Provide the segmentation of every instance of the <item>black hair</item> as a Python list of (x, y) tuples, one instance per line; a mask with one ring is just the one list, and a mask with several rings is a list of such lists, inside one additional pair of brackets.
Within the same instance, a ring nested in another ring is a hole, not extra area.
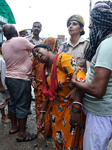
[(42, 24), (39, 22), (37, 21), (33, 23), (33, 27), (34, 25), (35, 24), (40, 24), (42, 28)]
[(16, 30), (14, 26), (12, 24), (10, 27), (6, 29), (7, 28), (3, 28), (3, 32), (5, 37), (8, 39), (12, 38), (15, 34), (16, 32)]
[[(83, 24), (78, 21), (77, 21), (79, 24), (82, 29), (84, 26)], [(85, 33), (85, 31), (83, 29), (80, 34), (80, 35), (84, 35)]]
[(34, 57), (36, 57), (34, 50), (35, 48), (39, 48), (39, 47), (47, 49), (47, 50), (52, 52), (51, 48), (47, 45), (43, 44), (38, 44), (40, 45), (36, 45), (32, 50), (32, 54), (33, 52)]

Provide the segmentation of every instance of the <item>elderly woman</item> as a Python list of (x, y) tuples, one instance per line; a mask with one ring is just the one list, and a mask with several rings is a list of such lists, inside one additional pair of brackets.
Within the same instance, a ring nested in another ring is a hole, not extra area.
[[(67, 81), (67, 77), (72, 75), (78, 66), (77, 66), (76, 62), (73, 57), (68, 54), (64, 53), (62, 53), (55, 55), (54, 54), (51, 49), (49, 45), (44, 44), (40, 44), (40, 45), (35, 46), (33, 50), (33, 54), (37, 60), (41, 63), (45, 64), (43, 70), (43, 94), (45, 97), (45, 101), (43, 102), (38, 121), (38, 126), (42, 127), (43, 125), (43, 118), (46, 117), (46, 111), (48, 112), (50, 109), (52, 113), (52, 135), (55, 141), (55, 146), (57, 150), (62, 149), (68, 150), (69, 149), (73, 149), (73, 147), (75, 147), (79, 150), (81, 148), (83, 136), (83, 120), (81, 116), (81, 96), (80, 91), (74, 92), (75, 97), (76, 99), (69, 100), (66, 96), (73, 90), (71, 85)], [(78, 82), (84, 82), (85, 80), (85, 74), (83, 71), (79, 70), (77, 77)], [(75, 118), (75, 122), (72, 127), (70, 124), (70, 120), (71, 110), (74, 114)]]
[(62, 52), (68, 53), (69, 54), (75, 58), (77, 64), (82, 68), (84, 68), (84, 70), (86, 73), (89, 66), (89, 62), (88, 64), (84, 58), (85, 53), (87, 48), (89, 44), (89, 41), (88, 40), (83, 38), (83, 37), (81, 36), (85, 34), (84, 27), (84, 20), (82, 16), (78, 14), (75, 14), (73, 15), (72, 16), (68, 18), (67, 22), (67, 26), (70, 37), (71, 38), (67, 41), (61, 44), (61, 45), (59, 49), (59, 53)]

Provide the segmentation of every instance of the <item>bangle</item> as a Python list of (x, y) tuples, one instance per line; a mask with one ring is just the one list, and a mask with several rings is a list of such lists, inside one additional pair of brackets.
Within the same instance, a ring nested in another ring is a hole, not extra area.
[(74, 105), (72, 105), (72, 107), (78, 110), (82, 110)]
[(77, 110), (73, 108), (72, 107), (72, 111), (76, 113), (79, 113), (79, 115), (81, 111)]
[(40, 111), (39, 114), (45, 114), (47, 112), (45, 111)]
[(39, 112), (39, 114), (45, 114), (45, 112)]
[(34, 78), (30, 79), (33, 81), (36, 81), (36, 79)]
[(82, 106), (82, 104), (80, 102), (76, 101), (74, 101), (73, 104), (78, 104)]
[(47, 111), (42, 111), (44, 110), (40, 111), (40, 112), (44, 112), (45, 113)]

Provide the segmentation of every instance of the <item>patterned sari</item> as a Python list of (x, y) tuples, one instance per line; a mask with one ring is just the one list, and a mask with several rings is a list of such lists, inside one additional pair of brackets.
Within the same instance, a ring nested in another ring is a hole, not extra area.
[[(32, 79), (35, 79), (37, 84), (37, 89), (34, 89), (35, 97), (35, 101), (36, 117), (36, 121), (38, 121), (39, 113), (39, 112), (41, 109), (43, 101), (42, 86), (42, 78), (43, 64), (38, 62), (36, 59), (36, 58), (33, 57), (33, 68), (32, 75)], [(42, 129), (38, 129), (37, 127), (37, 130), (41, 132), (43, 130), (45, 130), (45, 134), (46, 136), (50, 136), (51, 135), (51, 131), (52, 117), (50, 113), (50, 112), (48, 113), (47, 114), (44, 120), (44, 125), (45, 125)]]
[[(47, 99), (43, 96), (42, 91), (42, 77), (43, 67), (44, 65), (42, 63), (38, 62), (36, 58), (33, 57), (33, 63), (32, 78), (33, 79), (36, 81), (37, 85), (37, 89), (34, 89), (35, 97), (35, 103), (36, 115), (36, 119), (38, 122), (39, 112), (41, 109), (43, 101)], [(45, 115), (44, 120), (44, 127), (42, 129), (38, 128), (36, 129), (41, 132), (43, 130), (45, 130), (45, 134), (46, 136), (50, 136), (52, 133), (52, 128), (51, 130), (52, 122), (52, 116), (50, 111), (48, 110)], [(56, 43), (57, 43), (55, 38), (51, 37), (49, 37), (43, 41), (42, 40), (42, 44), (46, 44), (47, 45), (51, 48), (53, 53), (56, 53), (57, 51), (56, 47)]]
[[(76, 63), (73, 57), (66, 53), (63, 53), (59, 54), (56, 61), (57, 79), (57, 87), (55, 91), (55, 96), (53, 100), (49, 102), (51, 103), (52, 101), (52, 135), (55, 141), (55, 144), (56, 150), (78, 150), (82, 150), (83, 136), (85, 119), (82, 110), (81, 111), (81, 122), (80, 126), (75, 127), (71, 127), (69, 121), (70, 123), (70, 117), (72, 105), (72, 102), (68, 99), (66, 97), (71, 91), (72, 90), (70, 85), (67, 81), (67, 76), (73, 74), (77, 67)], [(84, 82), (85, 80), (85, 74), (84, 72), (80, 70), (77, 75), (77, 78), (78, 82)], [(49, 90), (51, 92), (51, 97), (52, 95), (52, 89), (51, 85), (52, 85), (51, 81), (52, 77), (51, 78), (51, 74), (50, 72), (46, 78), (47, 84), (49, 89), (50, 89), (51, 86), (51, 90)], [(55, 64), (53, 62), (51, 73)], [(52, 75), (56, 80), (56, 78), (55, 74), (52, 74)], [(45, 67), (45, 75), (47, 71)]]

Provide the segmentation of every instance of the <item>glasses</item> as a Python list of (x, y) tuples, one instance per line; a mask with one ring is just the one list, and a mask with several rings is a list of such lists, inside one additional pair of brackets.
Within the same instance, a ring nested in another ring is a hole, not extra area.
[(40, 28), (41, 28), (41, 26), (37, 26), (35, 25), (32, 27), (37, 28), (35, 27)]

